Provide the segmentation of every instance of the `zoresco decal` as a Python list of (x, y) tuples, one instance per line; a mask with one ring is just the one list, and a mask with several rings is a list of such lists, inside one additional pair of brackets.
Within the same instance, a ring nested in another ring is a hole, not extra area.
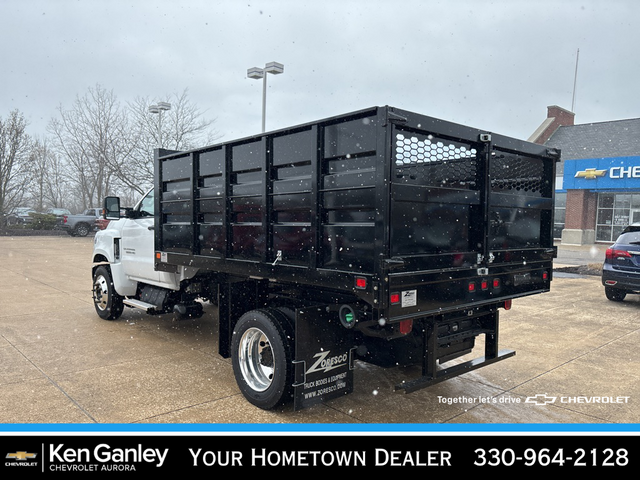
[(339, 368), (347, 363), (348, 357), (347, 353), (331, 357), (329, 357), (330, 351), (318, 353), (313, 357), (318, 359), (306, 372), (308, 374), (320, 371), (328, 372), (334, 369)]

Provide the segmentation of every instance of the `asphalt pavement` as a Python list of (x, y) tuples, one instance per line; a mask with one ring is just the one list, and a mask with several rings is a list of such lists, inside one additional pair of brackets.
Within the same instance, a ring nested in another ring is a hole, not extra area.
[(568, 266), (593, 265), (601, 265), (604, 260), (606, 250), (611, 244), (579, 245), (569, 245), (557, 244), (558, 255), (554, 263), (555, 267)]
[[(400, 424), (436, 425), (529, 424), (580, 425), (589, 424), (622, 425), (640, 423), (640, 353), (640, 298), (631, 295), (621, 304), (606, 300), (599, 277), (592, 275), (555, 276), (550, 293), (513, 300), (513, 309), (501, 313), (501, 346), (518, 352), (512, 358), (410, 394), (394, 393), (392, 386), (416, 372), (412, 369), (383, 369), (364, 364), (356, 365), (354, 394), (298, 412), (289, 407), (273, 411), (261, 411), (245, 401), (235, 384), (230, 361), (217, 355), (217, 324), (214, 307), (206, 304), (203, 318), (181, 322), (168, 315), (150, 317), (128, 308), (119, 321), (103, 321), (95, 314), (91, 296), (90, 262), (93, 239), (65, 237), (0, 237), (0, 426), (20, 424), (145, 425), (153, 424), (204, 425), (213, 430), (224, 424), (304, 424), (312, 431), (317, 425)], [(605, 256), (603, 247), (559, 247), (558, 266), (600, 263)]]

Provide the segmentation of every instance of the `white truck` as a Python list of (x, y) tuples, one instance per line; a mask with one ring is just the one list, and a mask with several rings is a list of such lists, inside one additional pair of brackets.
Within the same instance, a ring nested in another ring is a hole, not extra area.
[(176, 272), (163, 272), (155, 269), (154, 238), (154, 189), (150, 189), (133, 209), (127, 209), (126, 215), (118, 221), (113, 221), (113, 216), (106, 229), (97, 232), (94, 241), (93, 259), (94, 265), (93, 271), (94, 283), (93, 288), (96, 311), (101, 318), (112, 320), (119, 318), (125, 306), (133, 307), (144, 310), (148, 313), (167, 313), (171, 311), (188, 316), (199, 316), (202, 312), (202, 304), (194, 300), (198, 297), (181, 290), (181, 283), (195, 276), (199, 269), (185, 267)]
[[(122, 214), (118, 198), (106, 198), (104, 208), (110, 226), (96, 234), (92, 268), (94, 304), (101, 318), (115, 320), (127, 306), (153, 313), (175, 312), (186, 317), (202, 315), (202, 300), (211, 301), (217, 309), (219, 355), (231, 359), (238, 386), (248, 401), (267, 410), (292, 399), (298, 409), (352, 392), (356, 360), (386, 367), (421, 365), (422, 375), (402, 381), (395, 389), (407, 393), (510, 357), (516, 352), (499, 349), (499, 310), (511, 308), (513, 298), (549, 291), (552, 278), (554, 186), (558, 150), (390, 107), (371, 108), (277, 131), (184, 152), (156, 150), (153, 187), (136, 206)], [(484, 335), (481, 355), (462, 363), (458, 358), (474, 352), (476, 337)]]

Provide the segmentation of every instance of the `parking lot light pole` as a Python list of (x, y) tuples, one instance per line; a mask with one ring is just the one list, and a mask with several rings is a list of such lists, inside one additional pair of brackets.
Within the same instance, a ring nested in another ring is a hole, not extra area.
[(149, 112), (154, 114), (158, 114), (158, 117), (157, 148), (163, 148), (162, 141), (162, 112), (166, 111), (171, 109), (171, 104), (167, 102), (159, 102), (149, 106)]
[(263, 79), (262, 111), (262, 132), (265, 133), (266, 119), (266, 100), (267, 72), (276, 75), (284, 72), (284, 65), (276, 62), (271, 62), (266, 64), (264, 68), (254, 67), (247, 70), (247, 77), (253, 79)]

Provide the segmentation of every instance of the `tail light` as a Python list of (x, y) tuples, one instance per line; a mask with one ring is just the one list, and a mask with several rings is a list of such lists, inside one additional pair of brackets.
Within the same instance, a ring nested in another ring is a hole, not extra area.
[(606, 251), (605, 256), (606, 260), (611, 261), (612, 261), (617, 258), (631, 258), (631, 254), (628, 252), (624, 250), (616, 249), (612, 248), (608, 248)]
[(411, 320), (404, 320), (399, 323), (399, 329), (400, 333), (405, 334), (407, 334), (411, 332), (413, 327), (413, 321)]
[(68, 219), (67, 215), (64, 215), (63, 218), (63, 223), (65, 223), (66, 225), (67, 221), (67, 217)]

